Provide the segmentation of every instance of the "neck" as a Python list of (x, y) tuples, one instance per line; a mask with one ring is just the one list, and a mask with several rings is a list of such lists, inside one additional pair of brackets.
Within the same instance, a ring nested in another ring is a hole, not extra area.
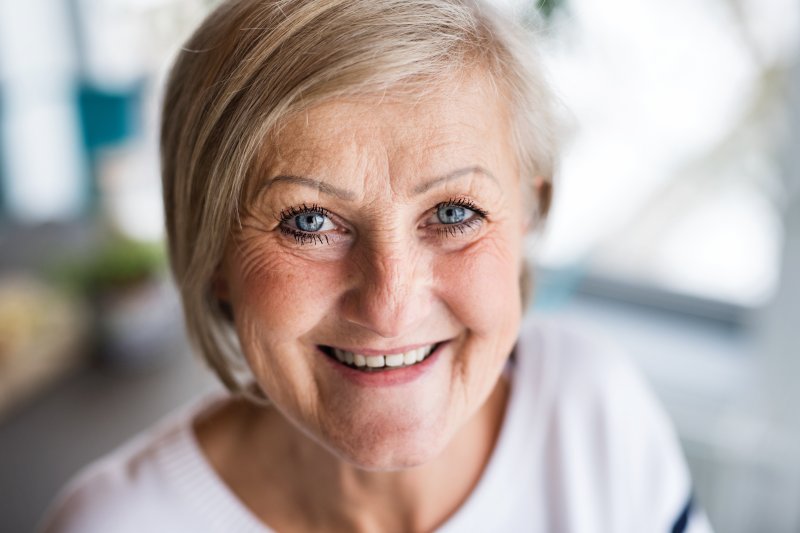
[(242, 402), (233, 402), (197, 424), (197, 432), (202, 448), (217, 472), (254, 514), (276, 530), (340, 530), (355, 531), (400, 530), (430, 531), (439, 526), (461, 506), (477, 484), (493, 450), (502, 422), (509, 391), (507, 380), (501, 377), (489, 398), (474, 416), (459, 430), (445, 450), (435, 459), (421, 466), (400, 471), (386, 472), (366, 471), (341, 460), (300, 431), (273, 408), (258, 408)]

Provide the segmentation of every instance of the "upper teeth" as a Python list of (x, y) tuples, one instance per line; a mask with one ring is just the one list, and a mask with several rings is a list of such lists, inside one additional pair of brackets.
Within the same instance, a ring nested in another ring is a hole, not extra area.
[(384, 355), (371, 355), (369, 356), (335, 348), (333, 350), (335, 357), (341, 362), (353, 366), (361, 368), (365, 367), (373, 369), (377, 368), (410, 366), (424, 360), (432, 351), (434, 344), (408, 351), (409, 352)]

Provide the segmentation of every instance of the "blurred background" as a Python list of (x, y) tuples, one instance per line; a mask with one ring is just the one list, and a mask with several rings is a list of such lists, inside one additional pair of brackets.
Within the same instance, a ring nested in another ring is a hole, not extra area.
[[(534, 312), (568, 321), (612, 337), (635, 358), (674, 419), (691, 466), (698, 498), (718, 532), (800, 532), (800, 303), (800, 5), (793, 0), (605, 0), (493, 0), (523, 17), (543, 16), (541, 37), (551, 78), (563, 103), (568, 130), (553, 212), (544, 235), (530, 239), (530, 255), (539, 267)], [(187, 348), (177, 298), (166, 271), (156, 136), (161, 86), (171, 57), (215, 0), (0, 0), (0, 531), (31, 531), (56, 492), (83, 464), (112, 449), (172, 409), (217, 385)]]

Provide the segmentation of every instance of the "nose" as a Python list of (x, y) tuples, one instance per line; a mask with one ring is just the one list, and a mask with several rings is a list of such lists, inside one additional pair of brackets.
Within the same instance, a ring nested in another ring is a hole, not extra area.
[(429, 289), (432, 277), (431, 260), (420, 251), (411, 251), (407, 244), (394, 243), (385, 245), (368, 247), (364, 246), (352, 251), (351, 267), (352, 283), (343, 296), (342, 311), (345, 319), (385, 338), (398, 338), (414, 331), (429, 314), (431, 305)]

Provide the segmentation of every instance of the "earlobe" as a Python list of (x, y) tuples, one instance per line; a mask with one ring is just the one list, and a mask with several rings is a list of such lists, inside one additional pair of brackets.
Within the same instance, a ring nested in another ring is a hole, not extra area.
[(549, 209), (549, 195), (548, 182), (542, 176), (535, 176), (533, 179), (533, 205), (531, 209), (526, 209), (526, 215), (523, 220), (523, 233), (531, 232), (536, 224)]
[(533, 228), (538, 217), (540, 206), (540, 200), (542, 188), (544, 184), (544, 179), (539, 176), (533, 177), (532, 195), (527, 199), (531, 204), (524, 209), (524, 216), (522, 222), (522, 227), (523, 233), (529, 233)]
[(221, 265), (216, 271), (212, 279), (212, 292), (215, 298), (220, 301), (229, 301), (230, 295), (228, 283), (226, 277), (222, 271)]
[(233, 322), (234, 318), (232, 306), (230, 300), (230, 292), (228, 283), (220, 265), (212, 279), (211, 287), (212, 293), (222, 314), (230, 321)]

